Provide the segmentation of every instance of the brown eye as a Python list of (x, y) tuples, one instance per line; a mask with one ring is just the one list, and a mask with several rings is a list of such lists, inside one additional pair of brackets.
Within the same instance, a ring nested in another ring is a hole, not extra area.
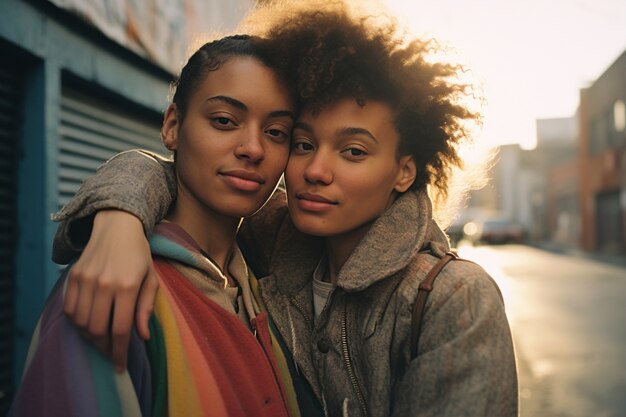
[(369, 154), (364, 150), (360, 148), (352, 147), (343, 150), (342, 153), (346, 158), (353, 160), (359, 160), (364, 158)]
[(285, 132), (279, 129), (269, 129), (266, 131), (268, 135), (275, 139), (279, 139), (282, 140), (288, 138), (288, 134)]
[(225, 126), (234, 125), (234, 122), (230, 119), (226, 117), (216, 117), (218, 118), (213, 118), (213, 119), (218, 125)]
[(303, 153), (309, 152), (314, 150), (314, 148), (312, 144), (308, 142), (302, 141), (297, 141), (293, 143), (293, 148), (296, 152)]

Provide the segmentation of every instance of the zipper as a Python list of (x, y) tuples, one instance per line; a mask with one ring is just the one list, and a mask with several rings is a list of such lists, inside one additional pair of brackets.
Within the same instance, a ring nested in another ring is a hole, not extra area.
[(343, 312), (341, 323), (341, 341), (343, 358), (347, 368), (348, 374), (354, 390), (357, 396), (361, 410), (362, 417), (366, 417), (369, 415), (363, 392), (355, 373), (350, 355), (347, 337), (347, 303), (346, 301)]
[[(293, 358), (293, 362), (297, 374), (300, 375), (300, 370), (296, 359), (297, 353), (297, 344), (295, 330), (289, 306), (287, 306), (287, 314), (289, 322), (289, 326), (291, 334), (291, 342), (292, 346), (291, 349)], [(294, 298), (289, 298), (289, 302), (297, 309), (304, 318), (306, 323), (309, 327), (309, 331), (313, 332), (313, 323), (306, 311), (304, 307)]]
[(313, 322), (307, 313), (305, 308), (294, 298), (290, 298), (290, 302), (297, 308), (304, 318), (311, 332), (314, 328)]

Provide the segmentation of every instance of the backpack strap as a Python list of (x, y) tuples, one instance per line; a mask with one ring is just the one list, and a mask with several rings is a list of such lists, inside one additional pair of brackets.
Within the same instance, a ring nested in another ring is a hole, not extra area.
[(411, 360), (417, 356), (418, 348), (418, 344), (422, 322), (426, 301), (430, 291), (432, 291), (434, 282), (441, 271), (451, 260), (459, 258), (454, 252), (447, 252), (434, 266), (428, 273), (425, 279), (420, 283), (416, 297), (413, 304), (412, 315), (410, 347), (411, 356)]

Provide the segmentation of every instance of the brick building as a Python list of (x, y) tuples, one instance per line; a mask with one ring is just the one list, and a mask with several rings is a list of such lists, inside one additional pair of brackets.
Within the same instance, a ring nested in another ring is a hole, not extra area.
[(617, 255), (626, 255), (626, 64), (626, 51), (590, 86), (581, 90), (579, 115), (580, 141), (578, 160), (578, 169), (580, 181), (581, 243), (585, 250)]

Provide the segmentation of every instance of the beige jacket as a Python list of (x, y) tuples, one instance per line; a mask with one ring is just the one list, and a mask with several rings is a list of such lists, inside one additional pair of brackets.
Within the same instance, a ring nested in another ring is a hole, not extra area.
[[(248, 220), (241, 233), (242, 244), (254, 250), (257, 269), (268, 274), (260, 282), (263, 300), (293, 355), (299, 369), (309, 382), (331, 416), (516, 416), (518, 412), (517, 378), (513, 345), (499, 290), (493, 281), (480, 266), (467, 261), (452, 261), (441, 273), (427, 302), (417, 359), (410, 360), (409, 343), (412, 305), (419, 283), (441, 255), (448, 250), (448, 242), (444, 234), (432, 219), (431, 204), (426, 192), (407, 192), (375, 223), (340, 271), (337, 288), (333, 291), (321, 315), (313, 322), (311, 275), (323, 251), (323, 242), (299, 232), (294, 228), (284, 205), (284, 195), (278, 194), (259, 213)], [(56, 218), (61, 220), (93, 215), (92, 201), (108, 200), (107, 207), (127, 209), (142, 218), (147, 231), (163, 209), (172, 199), (162, 191), (173, 188), (162, 179), (174, 179), (164, 163), (165, 170), (150, 158), (129, 153), (109, 161)], [(72, 246), (69, 234), (70, 223), (66, 221), (60, 226), (54, 249), (57, 260), (74, 252), (80, 245)], [(110, 177), (130, 168), (143, 174), (142, 181), (116, 185), (116, 190), (109, 190)], [(147, 201), (128, 202), (127, 196), (147, 189), (155, 191)]]

